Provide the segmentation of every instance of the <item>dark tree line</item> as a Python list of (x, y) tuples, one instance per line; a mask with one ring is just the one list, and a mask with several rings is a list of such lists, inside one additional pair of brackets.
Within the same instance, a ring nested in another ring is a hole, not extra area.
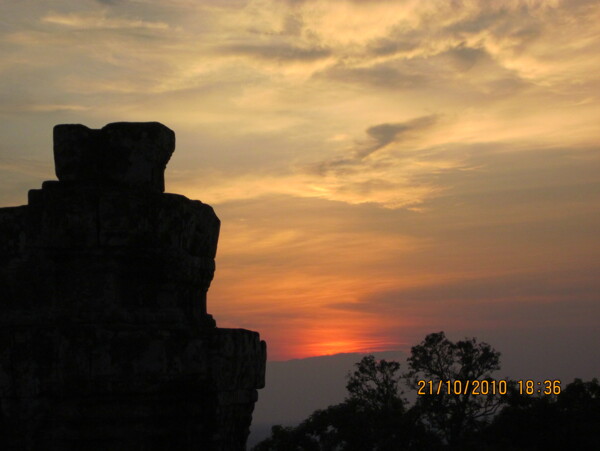
[[(255, 446), (253, 451), (305, 451), (480, 450), (486, 451), (509, 450), (600, 449), (600, 385), (596, 379), (586, 383), (578, 379), (561, 389), (539, 394), (537, 384), (533, 394), (527, 394), (523, 384), (505, 380), (501, 386), (492, 377), (492, 373), (500, 369), (500, 354), (488, 344), (470, 338), (452, 343), (440, 332), (428, 335), (419, 345), (412, 347), (407, 371), (402, 373), (398, 362), (382, 360), (378, 361), (371, 355), (364, 357), (348, 375), (346, 399), (341, 403), (315, 412), (296, 427), (273, 426), (271, 436)], [(403, 397), (402, 384), (420, 393), (412, 405)], [(482, 386), (466, 388), (473, 381), (488, 381)]]

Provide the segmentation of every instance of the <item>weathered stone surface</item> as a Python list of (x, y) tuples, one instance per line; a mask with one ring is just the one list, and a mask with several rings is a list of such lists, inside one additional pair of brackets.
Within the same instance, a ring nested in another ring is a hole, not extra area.
[[(124, 170), (115, 177), (108, 172), (110, 159), (98, 160), (84, 145), (96, 146), (94, 153), (105, 150), (90, 135), (106, 134), (99, 142), (125, 150), (117, 159), (126, 154), (135, 167), (139, 155), (160, 154), (154, 161), (164, 165), (170, 155), (166, 126), (152, 124), (110, 124), (99, 131), (80, 126), (57, 126), (55, 149), (63, 168), (57, 172), (61, 181), (45, 182), (40, 190), (30, 190), (28, 206), (0, 208), (0, 449), (43, 450), (169, 450), (173, 449), (244, 450), (258, 389), (264, 386), (266, 348), (256, 332), (239, 329), (218, 329), (206, 308), (206, 294), (212, 280), (220, 223), (211, 206), (177, 195), (160, 193), (155, 172), (145, 179), (133, 170)], [(103, 160), (100, 171), (91, 163)], [(76, 156), (63, 159), (63, 150)]]
[(108, 183), (133, 186), (164, 192), (164, 170), (175, 148), (175, 135), (173, 131), (158, 122), (136, 123), (119, 122), (109, 124), (97, 131), (79, 124), (62, 124), (54, 127), (54, 152), (56, 175), (60, 181), (93, 182)]

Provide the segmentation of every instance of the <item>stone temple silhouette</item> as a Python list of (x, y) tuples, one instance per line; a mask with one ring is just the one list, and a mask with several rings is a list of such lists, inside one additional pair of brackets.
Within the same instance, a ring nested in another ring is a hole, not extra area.
[(175, 133), (160, 123), (121, 123), (94, 130), (81, 125), (57, 125), (54, 129), (54, 156), (58, 181), (44, 181), (42, 188), (29, 191), (28, 205), (0, 209), (0, 450), (243, 450), (245, 446), (258, 389), (264, 386), (266, 346), (255, 331), (217, 328), (206, 308), (206, 294), (213, 277), (220, 222), (211, 207), (180, 195), (164, 193), (164, 171), (175, 146)]

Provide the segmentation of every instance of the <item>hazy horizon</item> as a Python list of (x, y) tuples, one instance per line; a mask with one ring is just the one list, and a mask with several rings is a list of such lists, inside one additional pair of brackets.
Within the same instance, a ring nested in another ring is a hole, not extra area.
[(476, 337), (502, 351), (507, 367), (553, 379), (557, 375), (600, 375), (600, 240), (600, 3), (589, 0), (426, 1), (210, 0), (199, 2), (184, 0), (59, 0), (48, 3), (28, 0), (4, 3), (0, 29), (0, 86), (0, 206), (25, 204), (28, 191), (53, 178), (52, 127), (60, 123), (81, 123), (95, 129), (116, 121), (159, 121), (175, 131), (178, 145), (165, 173), (167, 190), (212, 205), (222, 222), (214, 280), (208, 294), (208, 309), (220, 326), (257, 330), (267, 342), (270, 362), (330, 354), (398, 350), (407, 353), (429, 333), (443, 330), (453, 339)]

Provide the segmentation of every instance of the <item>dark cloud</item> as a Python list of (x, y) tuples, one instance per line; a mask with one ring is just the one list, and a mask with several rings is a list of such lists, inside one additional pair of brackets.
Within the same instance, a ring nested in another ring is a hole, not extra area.
[(308, 172), (320, 175), (326, 175), (329, 171), (335, 170), (339, 174), (346, 174), (356, 172), (352, 167), (358, 162), (355, 159), (351, 158), (338, 157), (315, 163), (308, 165), (307, 168)]
[(367, 67), (355, 67), (342, 63), (337, 63), (321, 71), (315, 73), (313, 77), (316, 79), (330, 79), (335, 81), (347, 83), (364, 84), (378, 88), (401, 90), (411, 89), (426, 86), (432, 79), (432, 74), (422, 70), (414, 64), (414, 61), (390, 61), (382, 63), (378, 63)]
[(388, 56), (411, 51), (417, 49), (420, 43), (419, 40), (402, 35), (397, 37), (391, 36), (386, 37), (375, 40), (366, 47), (369, 54), (377, 56)]
[(486, 31), (498, 38), (507, 38), (519, 45), (527, 44), (539, 36), (543, 26), (539, 17), (533, 13), (535, 9), (542, 5), (522, 5), (522, 14), (516, 14), (510, 11), (506, 8), (501, 8), (495, 9), (483, 8), (477, 13), (473, 15), (467, 15), (463, 18), (445, 27), (444, 33), (450, 36), (460, 39)]
[(515, 22), (515, 15), (511, 14), (504, 8), (496, 9), (483, 8), (476, 13), (464, 15), (461, 19), (454, 22), (444, 28), (444, 33), (455, 36), (462, 37), (467, 35), (479, 33), (479, 32), (492, 29), (499, 24), (507, 20), (512, 22), (512, 26), (518, 26)]
[(288, 61), (312, 61), (328, 57), (332, 52), (324, 47), (300, 47), (288, 44), (272, 43), (274, 44), (237, 44), (224, 47), (220, 49), (226, 53), (251, 56), (269, 60)]
[(461, 44), (452, 48), (446, 52), (443, 53), (448, 56), (454, 64), (454, 67), (462, 72), (470, 69), (479, 62), (485, 60), (490, 60), (488, 52), (481, 48), (475, 48), (469, 47), (464, 43)]
[(357, 166), (361, 166), (366, 158), (393, 143), (399, 144), (413, 137), (417, 134), (429, 129), (438, 121), (438, 115), (429, 115), (416, 118), (408, 121), (397, 123), (384, 123), (369, 127), (366, 132), (369, 138), (367, 142), (355, 146), (349, 151), (349, 155), (330, 159), (310, 165), (309, 170), (311, 172), (323, 175), (330, 171), (334, 170), (337, 172), (353, 172), (353, 168)]
[(493, 11), (484, 8), (480, 13), (466, 15), (460, 20), (451, 23), (447, 26), (440, 29), (432, 29), (428, 23), (423, 23), (416, 28), (403, 22), (391, 28), (385, 36), (377, 38), (368, 43), (365, 50), (368, 56), (388, 56), (401, 55), (415, 50), (437, 41), (451, 42), (455, 40), (464, 41), (469, 37), (480, 32), (496, 28), (502, 28), (503, 35), (512, 34), (515, 29), (525, 34), (528, 28), (514, 23), (514, 17), (502, 9)]
[[(381, 49), (367, 50), (371, 52), (359, 67), (343, 62), (338, 62), (314, 74), (313, 78), (358, 85), (363, 85), (369, 88), (379, 90), (424, 92), (428, 90), (440, 92), (447, 96), (457, 95), (464, 99), (479, 99), (486, 102), (496, 100), (500, 94), (503, 98), (507, 95), (515, 94), (531, 84), (521, 78), (516, 71), (506, 68), (483, 47), (474, 47), (462, 42), (449, 48), (444, 49), (435, 54), (410, 57), (397, 56), (382, 62), (376, 62), (370, 65), (363, 65), (371, 58), (375, 62)], [(466, 79), (464, 74), (474, 68), (478, 70)], [(496, 93), (497, 84), (502, 93)]]
[(587, 309), (599, 310), (598, 298), (600, 283), (597, 278), (598, 268), (578, 268), (570, 271), (545, 272), (503, 275), (495, 277), (487, 277), (437, 284), (433, 281), (427, 286), (403, 289), (375, 294), (356, 303), (340, 303), (330, 304), (329, 308), (375, 313), (379, 311), (393, 314), (436, 316), (443, 312), (450, 317), (455, 315), (451, 312), (463, 311), (463, 314), (483, 320), (487, 319), (508, 320), (517, 317), (521, 319), (534, 318), (543, 312), (543, 316), (549, 320), (560, 321), (565, 314), (578, 316)]
[(428, 129), (436, 123), (439, 118), (435, 115), (424, 116), (408, 121), (400, 123), (386, 123), (370, 127), (365, 131), (375, 142), (374, 144), (356, 152), (356, 156), (360, 158), (364, 158), (379, 150), (393, 142), (401, 142), (409, 133), (418, 132)]

